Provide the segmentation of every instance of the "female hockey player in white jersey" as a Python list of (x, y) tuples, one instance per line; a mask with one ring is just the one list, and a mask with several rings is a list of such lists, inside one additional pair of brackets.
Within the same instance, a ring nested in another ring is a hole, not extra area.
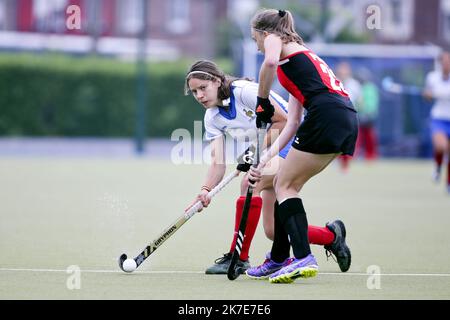
[[(185, 93), (190, 94), (205, 108), (204, 124), (205, 128), (205, 139), (210, 142), (211, 152), (211, 163), (205, 179), (193, 203), (200, 200), (205, 208), (211, 201), (207, 196), (208, 192), (221, 181), (224, 176), (226, 168), (225, 152), (226, 136), (232, 137), (237, 145), (237, 155), (243, 154), (252, 142), (252, 137), (256, 139), (256, 121), (255, 108), (258, 91), (258, 84), (247, 79), (241, 79), (225, 74), (214, 62), (203, 60), (196, 62), (190, 67), (185, 79)], [(266, 168), (263, 178), (258, 184), (253, 193), (240, 258), (238, 265), (243, 273), (250, 265), (248, 259), (250, 246), (262, 211), (263, 215), (263, 225), (266, 236), (273, 241), (274, 233), (274, 204), (276, 200), (273, 183), (280, 161), (286, 157), (290, 147), (289, 143), (272, 161)], [(234, 248), (243, 209), (248, 182), (245, 175), (241, 185), (240, 195), (236, 201), (234, 236), (229, 251), (221, 257), (217, 259), (213, 265), (206, 270), (206, 274), (226, 274)], [(286, 124), (287, 116), (287, 102), (272, 90), (269, 98), (275, 109), (271, 124), (266, 135), (265, 145), (270, 145), (277, 137)], [(326, 224), (326, 227), (308, 226), (309, 243), (326, 246), (327, 254), (334, 253), (337, 242), (334, 231), (336, 221)], [(339, 265), (344, 272), (350, 261), (350, 250), (346, 257), (337, 257)], [(249, 170), (249, 165), (239, 164), (238, 169), (245, 172)], [(345, 240), (339, 239), (339, 243), (345, 244)]]

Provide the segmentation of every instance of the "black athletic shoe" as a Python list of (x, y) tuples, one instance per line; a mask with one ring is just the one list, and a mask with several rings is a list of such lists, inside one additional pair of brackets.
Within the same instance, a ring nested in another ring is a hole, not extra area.
[(349, 270), (351, 263), (351, 253), (345, 241), (346, 235), (346, 231), (345, 226), (343, 222), (339, 220), (334, 221), (326, 224), (327, 228), (335, 234), (335, 238), (332, 244), (324, 246), (326, 252), (327, 258), (333, 255), (336, 257), (339, 267), (342, 272), (345, 272)]
[[(213, 265), (206, 269), (205, 274), (227, 274), (228, 268), (230, 264), (232, 256), (232, 253), (226, 253), (221, 257), (215, 260), (215, 262)], [(236, 265), (236, 268), (240, 268), (239, 269), (240, 274), (243, 274), (250, 266), (249, 260), (245, 261), (239, 260)]]

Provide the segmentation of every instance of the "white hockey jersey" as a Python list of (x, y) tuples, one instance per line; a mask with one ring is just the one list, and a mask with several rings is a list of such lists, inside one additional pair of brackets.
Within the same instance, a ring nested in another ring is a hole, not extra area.
[[(207, 109), (204, 117), (205, 135), (205, 140), (210, 141), (222, 136), (229, 136), (234, 140), (236, 148), (237, 154), (243, 153), (250, 144), (255, 142), (256, 138), (256, 116), (255, 111), (257, 100), (258, 84), (247, 80), (237, 80), (232, 83), (231, 94), (230, 98), (224, 102), (224, 105), (228, 104), (228, 108), (224, 107), (215, 107)], [(287, 102), (279, 95), (271, 90), (270, 95), (287, 113)]]
[(443, 77), (442, 71), (433, 71), (428, 74), (426, 80), (426, 88), (431, 91), (435, 99), (435, 102), (432, 108), (431, 113), (431, 118), (435, 119), (444, 120), (450, 121), (450, 78), (446, 80)]

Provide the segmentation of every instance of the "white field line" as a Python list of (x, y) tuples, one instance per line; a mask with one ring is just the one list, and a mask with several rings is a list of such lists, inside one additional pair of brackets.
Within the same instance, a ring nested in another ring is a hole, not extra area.
[[(326, 275), (349, 276), (390, 276), (413, 277), (450, 277), (450, 273), (442, 273), (438, 274), (428, 273), (383, 273), (379, 274), (373, 273), (347, 273), (335, 272), (337, 273), (329, 272), (320, 272), (319, 275)], [(64, 269), (46, 269), (16, 268), (0, 268), (0, 272), (28, 272), (35, 273), (39, 272), (44, 273), (72, 273), (71, 269), (66, 270)], [(178, 271), (174, 270), (172, 271), (136, 271), (133, 273), (146, 274), (204, 274), (204, 271)], [(80, 273), (125, 273), (120, 270), (94, 270), (96, 269), (90, 270), (86, 269), (86, 270), (80, 268)]]

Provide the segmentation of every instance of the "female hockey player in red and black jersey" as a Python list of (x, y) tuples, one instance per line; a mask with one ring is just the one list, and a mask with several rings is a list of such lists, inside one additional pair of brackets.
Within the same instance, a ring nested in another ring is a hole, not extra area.
[[(263, 9), (255, 14), (251, 23), (252, 36), (264, 57), (260, 72), (258, 96), (256, 111), (257, 115), (257, 124), (261, 122), (270, 122), (273, 114), (273, 107), (267, 98), (276, 73), (281, 84), (290, 94), (289, 99), (287, 124), (276, 141), (262, 157), (258, 168), (250, 170), (249, 180), (259, 181), (261, 177), (260, 171), (271, 158), (295, 136), (290, 152), (281, 165), (276, 178), (275, 187), (277, 201), (275, 205), (275, 234), (271, 252), (271, 259), (267, 260), (260, 266), (248, 269), (246, 273), (252, 277), (268, 277), (271, 283), (289, 283), (299, 277), (304, 278), (315, 276), (318, 271), (317, 263), (311, 252), (308, 240), (308, 226), (306, 214), (302, 201), (298, 195), (305, 183), (323, 170), (339, 155), (353, 155), (358, 129), (357, 114), (342, 84), (323, 60), (305, 46), (302, 39), (295, 31), (293, 17), (289, 11), (269, 9)], [(339, 261), (347, 263), (346, 270), (350, 264), (350, 251), (343, 242), (346, 232), (343, 224), (337, 224), (333, 229), (336, 239), (331, 248)], [(304, 107), (307, 111), (304, 121), (300, 124), (299, 119)], [(292, 245), (294, 258), (289, 258)]]

